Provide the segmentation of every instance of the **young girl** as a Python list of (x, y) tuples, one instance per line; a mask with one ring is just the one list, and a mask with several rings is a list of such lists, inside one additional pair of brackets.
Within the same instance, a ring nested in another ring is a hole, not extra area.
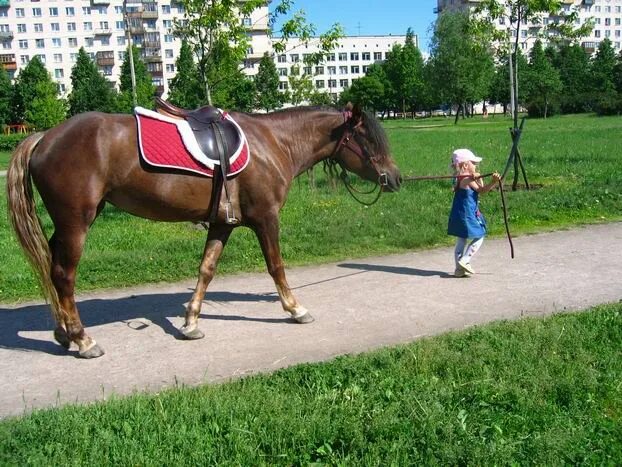
[[(453, 201), (448, 223), (448, 234), (458, 237), (456, 243), (454, 254), (455, 260), (455, 277), (467, 277), (475, 273), (470, 263), (473, 257), (482, 245), (486, 231), (486, 221), (479, 209), (478, 197), (480, 193), (486, 193), (496, 186), (501, 176), (496, 172), (492, 174), (492, 181), (485, 185), (477, 170), (476, 164), (480, 162), (483, 158), (475, 156), (469, 149), (456, 149), (452, 155), (452, 166), (456, 179)], [(467, 246), (468, 239), (472, 240)]]

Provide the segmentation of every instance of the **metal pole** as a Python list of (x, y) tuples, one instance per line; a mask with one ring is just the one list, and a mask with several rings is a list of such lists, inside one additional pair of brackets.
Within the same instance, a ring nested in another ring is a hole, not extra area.
[(126, 25), (126, 35), (128, 43), (128, 47), (130, 66), (130, 71), (132, 88), (133, 102), (135, 108), (137, 104), (136, 81), (134, 63), (133, 52), (133, 48), (130, 27), (129, 18), (127, 12), (127, 2), (124, 0), (123, 5), (124, 17)]

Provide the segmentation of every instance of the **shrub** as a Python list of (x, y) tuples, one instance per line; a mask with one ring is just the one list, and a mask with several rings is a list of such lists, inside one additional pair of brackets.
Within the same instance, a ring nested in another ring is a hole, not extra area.
[(0, 135), (0, 151), (6, 151), (10, 152), (14, 150), (19, 143), (28, 136), (27, 134), (17, 133), (18, 134)]

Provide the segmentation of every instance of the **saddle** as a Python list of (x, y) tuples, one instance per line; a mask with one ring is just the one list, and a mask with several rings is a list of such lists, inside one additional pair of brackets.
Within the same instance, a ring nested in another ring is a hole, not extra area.
[(220, 168), (214, 170), (211, 201), (208, 218), (210, 222), (214, 222), (217, 217), (223, 186), (226, 195), (225, 214), (225, 219), (228, 224), (235, 224), (239, 222), (234, 213), (227, 188), (227, 176), (230, 170), (230, 159), (242, 142), (242, 137), (236, 125), (231, 121), (225, 118), (225, 114), (218, 108), (211, 106), (205, 106), (195, 110), (189, 110), (178, 107), (156, 96), (156, 112), (173, 118), (184, 119), (188, 123), (202, 152)]

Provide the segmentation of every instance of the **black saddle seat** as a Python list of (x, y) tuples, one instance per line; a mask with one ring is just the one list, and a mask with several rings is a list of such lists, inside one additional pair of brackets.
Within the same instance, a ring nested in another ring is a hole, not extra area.
[[(160, 113), (167, 114), (174, 117), (184, 119), (188, 122), (203, 153), (210, 159), (219, 164), (224, 157), (228, 162), (242, 142), (242, 138), (236, 125), (225, 117), (222, 111), (215, 107), (211, 106), (205, 106), (195, 110), (189, 110), (178, 107), (168, 102), (156, 97), (156, 108)], [(224, 151), (224, 155), (220, 153)]]

